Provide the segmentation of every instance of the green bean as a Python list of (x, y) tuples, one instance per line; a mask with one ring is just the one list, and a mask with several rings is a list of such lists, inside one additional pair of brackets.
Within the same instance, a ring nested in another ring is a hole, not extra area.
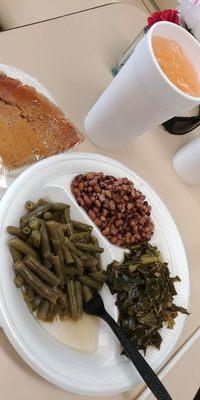
[(36, 307), (34, 309), (34, 301), (30, 301), (25, 298), (23, 294), (23, 296), (24, 300), (30, 312), (33, 313), (35, 311)]
[(41, 241), (41, 233), (37, 230), (33, 230), (30, 235), (26, 242), (28, 244), (37, 249), (39, 249)]
[(74, 253), (73, 252), (72, 256), (74, 260), (76, 266), (82, 270), (83, 270), (83, 263), (81, 259)]
[(84, 258), (84, 253), (75, 247), (75, 245), (67, 238), (65, 238), (65, 242), (64, 242), (65, 244), (72, 253), (77, 255), (79, 257), (83, 256)]
[(93, 245), (98, 245), (99, 247), (99, 242), (96, 236), (90, 234), (90, 239)]
[(22, 278), (19, 274), (17, 274), (14, 279), (14, 282), (17, 288), (21, 288), (23, 286), (24, 282), (23, 276)]
[[(95, 257), (97, 261), (97, 266), (96, 264), (97, 270), (101, 271), (102, 268), (101, 263), (101, 257), (100, 253), (94, 253), (93, 256)], [(90, 236), (92, 244), (97, 245), (99, 246), (99, 242), (97, 238), (94, 236), (92, 235)]]
[(93, 295), (92, 289), (85, 285), (82, 285), (82, 293), (84, 302), (86, 303), (92, 299)]
[(89, 225), (84, 223), (83, 223), (73, 220), (71, 220), (72, 226), (73, 226), (75, 230), (79, 232), (80, 231), (88, 231), (92, 232), (93, 229), (94, 228)]
[(42, 301), (37, 309), (36, 313), (36, 317), (40, 320), (45, 321), (43, 322), (47, 322), (48, 318), (48, 314), (50, 309), (51, 303), (47, 300), (42, 300)]
[[(39, 306), (42, 300), (41, 296), (36, 295), (32, 302), (28, 304), (30, 304), (29, 310), (30, 309), (31, 312), (34, 312)], [(27, 302), (25, 298), (26, 304)]]
[(67, 304), (67, 294), (63, 292), (56, 288), (55, 290), (58, 295), (58, 298), (57, 305), (64, 306)]
[(73, 228), (72, 224), (70, 223), (66, 223), (67, 232), (68, 236), (72, 235), (74, 231)]
[(71, 254), (69, 250), (65, 245), (64, 243), (65, 241), (65, 236), (62, 227), (58, 225), (56, 225), (57, 231), (56, 231), (58, 236), (60, 240), (62, 253), (62, 258), (64, 258), (64, 260), (63, 262), (62, 260), (61, 263), (64, 270), (64, 261), (66, 262), (68, 264), (72, 263), (73, 261)]
[(94, 257), (96, 258), (97, 262), (97, 266), (96, 267), (98, 271), (101, 271), (102, 267), (101, 262), (101, 257), (99, 253), (94, 253)]
[(16, 236), (21, 239), (25, 241), (27, 239), (27, 235), (20, 230), (21, 229), (13, 226), (8, 226), (7, 228), (7, 232), (12, 235)]
[(26, 226), (22, 228), (23, 233), (28, 236), (31, 232), (31, 230), (30, 226), (26, 225)]
[(49, 238), (47, 228), (45, 222), (42, 222), (41, 225), (40, 229), (41, 239), (40, 249), (43, 263), (47, 268), (51, 268), (51, 264), (49, 260), (49, 257), (51, 253), (51, 250)]
[(57, 315), (58, 311), (58, 306), (52, 303), (50, 303), (50, 306), (47, 317), (47, 322), (53, 322), (53, 321)]
[(59, 277), (62, 282), (63, 278), (63, 270), (61, 265), (60, 258), (58, 255), (52, 255), (52, 253), (49, 257), (50, 262), (51, 262), (54, 267), (55, 273), (57, 276), (58, 277)]
[(21, 253), (25, 255), (31, 255), (38, 259), (39, 259), (39, 255), (35, 249), (34, 249), (29, 245), (22, 240), (18, 238), (14, 239), (12, 239), (8, 241), (9, 246), (13, 247)]
[(74, 260), (70, 251), (66, 245), (64, 243), (62, 246), (63, 254), (65, 262), (65, 263), (70, 264), (74, 263)]
[(51, 204), (47, 203), (46, 204), (39, 206), (34, 210), (31, 216), (35, 216), (39, 218), (42, 217), (45, 212), (49, 211), (50, 207), (50, 205)]
[(86, 232), (81, 232), (72, 234), (69, 238), (71, 241), (75, 241), (75, 242), (85, 238), (89, 237), (90, 233), (90, 231), (84, 231)]
[(26, 303), (26, 304), (31, 312), (33, 312), (35, 303), (37, 296), (37, 295), (34, 290), (29, 285), (25, 284), (26, 285), (22, 287), (22, 291), (23, 297)]
[(53, 213), (50, 214), (52, 214), (51, 221), (57, 222), (55, 223), (57, 224), (61, 224), (64, 222), (62, 221), (61, 220), (62, 215), (60, 213), (60, 215), (55, 213), (54, 211)]
[(36, 205), (37, 203), (37, 207), (43, 205), (49, 204), (49, 201), (42, 198), (41, 198), (37, 201)]
[(36, 295), (36, 293), (34, 289), (30, 286), (26, 284), (25, 284), (23, 288), (23, 295), (26, 300), (30, 302), (32, 302), (34, 299)]
[(87, 268), (94, 270), (96, 270), (97, 264), (97, 259), (89, 253), (86, 253), (86, 259), (82, 260), (83, 264), (84, 267)]
[(87, 272), (88, 273), (96, 272), (97, 271), (97, 267), (91, 264), (85, 266), (84, 264), (84, 268)]
[(46, 204), (39, 206), (33, 211), (27, 214), (20, 218), (20, 227), (22, 228), (29, 223), (30, 220), (32, 216), (40, 217), (47, 211), (49, 211), (50, 207), (50, 205), (49, 204)]
[(43, 218), (47, 221), (53, 220), (54, 218), (53, 214), (50, 212), (48, 211), (43, 214)]
[(46, 224), (49, 234), (51, 239), (57, 239), (55, 240), (59, 239), (58, 231), (56, 222), (54, 221), (48, 221)]
[(65, 320), (70, 318), (70, 313), (68, 304), (65, 304), (67, 305), (58, 308), (58, 313), (60, 321), (61, 320)]
[(70, 220), (69, 212), (67, 212), (71, 209), (69, 208), (68, 208), (64, 210), (63, 217), (65, 223), (67, 227), (68, 233), (69, 236), (73, 234), (74, 233), (74, 229), (72, 224)]
[(57, 228), (58, 236), (60, 239), (62, 245), (63, 245), (65, 241), (65, 237), (62, 227), (61, 228), (58, 224)]
[(80, 249), (78, 250), (83, 250), (94, 253), (103, 253), (104, 249), (101, 247), (95, 245), (83, 243), (76, 242), (75, 244), (76, 248)]
[(107, 275), (102, 272), (98, 271), (97, 271), (90, 273), (90, 276), (95, 280), (101, 282), (106, 282), (107, 278)]
[(51, 203), (51, 210), (56, 211), (64, 211), (71, 206), (68, 205), (70, 204), (60, 203)]
[[(59, 238), (57, 239), (51, 239), (51, 241), (55, 254), (60, 256), (61, 255), (62, 255), (63, 261), (64, 264), (64, 259), (62, 253), (62, 244)], [(61, 263), (62, 265), (62, 262)]]
[(102, 282), (96, 281), (90, 277), (86, 275), (82, 275), (84, 276), (80, 276), (79, 279), (81, 282), (82, 283), (85, 285), (97, 290), (100, 290), (102, 288), (103, 284)]
[(76, 267), (70, 267), (72, 266), (65, 268), (65, 275), (66, 277), (71, 276), (80, 276), (80, 272), (78, 268)]
[(14, 262), (18, 260), (23, 258), (23, 254), (13, 247), (10, 246), (10, 248), (9, 246), (10, 252)]
[(45, 204), (38, 207), (33, 211), (33, 215), (35, 215), (37, 217), (42, 217), (45, 212), (49, 211), (50, 207), (50, 204), (48, 203)]
[(70, 315), (73, 320), (77, 320), (80, 318), (81, 318), (83, 311), (82, 301), (81, 286), (80, 282), (71, 280), (67, 282), (67, 290), (69, 301), (69, 303)]
[(64, 269), (65, 271), (64, 258), (62, 249), (62, 245), (60, 239), (56, 240), (57, 239), (52, 239), (52, 244), (54, 249), (55, 255), (59, 256), (60, 262), (62, 269), (62, 278), (60, 275), (61, 280), (64, 281)]
[(67, 209), (66, 207), (65, 214), (65, 218), (68, 217), (71, 223), (70, 212), (70, 205)]
[(64, 221), (62, 212), (54, 212), (54, 221), (58, 224), (64, 224)]
[[(53, 211), (52, 215), (54, 220), (59, 216), (61, 216), (61, 214), (64, 210), (65, 209), (70, 207), (69, 205), (62, 203), (55, 203), (48, 200), (42, 199), (41, 199), (37, 202), (37, 206), (46, 205), (50, 206), (48, 211)], [(56, 214), (57, 212), (57, 216)]]
[(35, 210), (37, 206), (34, 202), (30, 201), (27, 201), (25, 204), (25, 209), (28, 211), (34, 211)]
[[(50, 226), (49, 234), (51, 235), (51, 231), (53, 236), (54, 234), (54, 228), (55, 230), (59, 227), (62, 228), (63, 232), (68, 234), (68, 230), (66, 224), (62, 223), (63, 222), (59, 222), (56, 220), (50, 220), (52, 221), (48, 221), (47, 224), (47, 226), (49, 222), (53, 222), (55, 225), (54, 224), (52, 229), (51, 227), (51, 223)], [(56, 236), (57, 238), (57, 233)]]
[(84, 265), (84, 271), (85, 275), (93, 272), (97, 271), (97, 269), (95, 265), (94, 267), (91, 263), (91, 265)]
[(44, 283), (36, 274), (29, 270), (29, 268), (24, 264), (22, 260), (17, 260), (14, 265), (15, 269), (25, 280), (38, 294), (52, 302), (56, 304), (59, 297), (59, 294), (55, 291), (49, 286)]
[(58, 203), (49, 202), (50, 208), (50, 210), (55, 211), (64, 211), (65, 209), (71, 207), (67, 204), (63, 203), (56, 202)]
[(41, 222), (40, 224), (40, 219), (34, 216), (32, 217), (31, 217), (29, 222), (29, 226), (32, 231), (37, 230), (41, 229), (40, 228)]
[(68, 229), (66, 224), (58, 222), (56, 222), (57, 226), (61, 227), (63, 231), (63, 232), (68, 234)]
[(79, 257), (75, 254), (72, 254), (72, 256), (75, 262), (76, 267), (79, 273), (79, 275), (83, 275), (84, 271), (83, 267), (83, 263)]
[(61, 280), (52, 272), (46, 267), (39, 262), (38, 260), (31, 256), (26, 256), (23, 261), (27, 267), (28, 267), (32, 270), (45, 282), (54, 287), (59, 285), (61, 282)]

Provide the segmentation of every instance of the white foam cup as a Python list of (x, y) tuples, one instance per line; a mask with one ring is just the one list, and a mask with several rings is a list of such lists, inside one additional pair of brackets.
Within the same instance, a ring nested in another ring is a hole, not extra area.
[(118, 148), (126, 144), (135, 137), (159, 125), (172, 117), (192, 108), (200, 103), (200, 97), (193, 97), (181, 91), (169, 80), (160, 67), (153, 52), (152, 45), (152, 36), (155, 35), (174, 40), (179, 43), (187, 57), (191, 60), (197, 71), (200, 75), (200, 45), (196, 39), (185, 29), (173, 23), (161, 21), (153, 25), (136, 47), (132, 55), (100, 97), (89, 112), (85, 120), (85, 129), (88, 136), (93, 143), (100, 148), (111, 149)]
[(198, 136), (192, 140), (180, 149), (177, 152), (174, 156), (173, 161), (173, 165), (175, 170), (177, 174), (185, 183), (190, 184), (200, 184), (200, 136)]

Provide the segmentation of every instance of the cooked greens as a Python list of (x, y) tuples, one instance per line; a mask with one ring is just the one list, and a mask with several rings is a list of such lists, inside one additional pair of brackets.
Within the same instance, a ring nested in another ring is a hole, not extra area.
[(139, 349), (146, 351), (147, 347), (151, 345), (159, 349), (162, 341), (162, 337), (159, 331), (166, 322), (168, 328), (172, 329), (175, 323), (174, 319), (176, 318), (179, 312), (188, 314), (187, 310), (174, 304), (174, 297), (177, 293), (173, 282), (180, 281), (178, 276), (171, 278), (167, 263), (163, 262), (158, 249), (147, 242), (142, 242), (144, 243), (133, 246), (130, 253), (124, 253), (124, 261), (121, 263), (114, 261), (108, 266), (107, 271), (108, 280), (107, 283), (111, 290), (112, 294), (117, 294), (117, 299), (116, 303), (119, 309), (119, 322), (124, 332), (135, 346)]
[(62, 203), (54, 203), (41, 199), (36, 203), (30, 201), (26, 202), (25, 207), (27, 212), (20, 220), (20, 227), (15, 227), (9, 226), (7, 229), (8, 233), (17, 237), (8, 241), (14, 264), (15, 277), (14, 281), (17, 288), (21, 288), (26, 303), (31, 312), (34, 312), (37, 318), (47, 322), (52, 322), (56, 316), (62, 319), (70, 318), (74, 320), (81, 318), (83, 311), (83, 302), (93, 295), (93, 289), (100, 290), (108, 277), (101, 270), (101, 260), (100, 255), (104, 250), (99, 246), (98, 239), (92, 235), (92, 227), (77, 221), (70, 220), (70, 209), (69, 205)]

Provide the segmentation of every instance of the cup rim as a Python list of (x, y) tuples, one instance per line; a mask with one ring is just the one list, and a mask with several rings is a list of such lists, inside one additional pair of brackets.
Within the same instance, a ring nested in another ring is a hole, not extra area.
[(168, 21), (160, 21), (156, 23), (149, 29), (149, 30), (147, 34), (147, 40), (150, 51), (154, 64), (156, 67), (158, 71), (171, 88), (177, 92), (178, 94), (182, 96), (186, 99), (191, 101), (195, 103), (199, 102), (200, 104), (200, 97), (192, 96), (186, 93), (181, 90), (172, 82), (171, 81), (163, 71), (158, 62), (155, 56), (152, 45), (152, 37), (155, 30), (161, 25), (170, 25), (172, 29), (176, 29), (180, 31), (178, 32), (181, 33), (189, 37), (187, 38), (192, 41), (195, 45), (199, 47), (199, 53), (200, 51), (200, 44), (192, 34), (190, 33), (185, 29), (179, 25), (176, 24)]

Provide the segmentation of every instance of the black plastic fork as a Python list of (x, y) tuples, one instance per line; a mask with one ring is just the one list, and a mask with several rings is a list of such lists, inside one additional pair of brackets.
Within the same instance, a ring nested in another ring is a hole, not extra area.
[(145, 359), (129, 340), (124, 334), (119, 325), (115, 321), (107, 312), (104, 307), (103, 301), (101, 297), (98, 292), (95, 292), (93, 296), (84, 306), (84, 311), (88, 314), (97, 316), (103, 319), (110, 327), (122, 345), (127, 355), (134, 365), (147, 385), (155, 396), (157, 400), (173, 400), (169, 394), (164, 386), (155, 373), (149, 365)]

